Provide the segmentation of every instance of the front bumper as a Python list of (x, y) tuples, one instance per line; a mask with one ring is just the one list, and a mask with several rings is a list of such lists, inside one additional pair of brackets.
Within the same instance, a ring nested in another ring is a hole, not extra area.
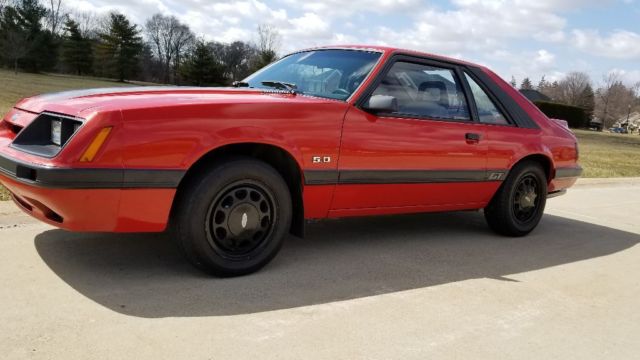
[(15, 203), (25, 212), (42, 221), (61, 228), (73, 231), (100, 232), (160, 232), (166, 228), (170, 211), (177, 187), (184, 174), (182, 170), (165, 170), (85, 169), (57, 168), (31, 164), (0, 155), (0, 182), (9, 190)]

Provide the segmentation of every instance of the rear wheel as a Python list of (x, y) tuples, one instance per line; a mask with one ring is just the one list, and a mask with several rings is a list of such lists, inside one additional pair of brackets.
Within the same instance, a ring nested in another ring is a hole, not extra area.
[(523, 236), (531, 232), (538, 224), (543, 214), (546, 203), (547, 189), (546, 175), (543, 169), (537, 162), (524, 162), (515, 166), (490, 203), (484, 210), (485, 217), (490, 228), (500, 234), (510, 236)]
[(292, 215), (291, 198), (287, 185), (279, 173), (268, 164), (248, 158), (236, 158), (217, 164), (202, 176), (188, 180), (183, 191), (180, 195), (174, 215), (176, 240), (188, 260), (198, 268), (218, 276), (236, 276), (250, 273), (258, 270), (268, 263), (277, 254), (290, 227)]

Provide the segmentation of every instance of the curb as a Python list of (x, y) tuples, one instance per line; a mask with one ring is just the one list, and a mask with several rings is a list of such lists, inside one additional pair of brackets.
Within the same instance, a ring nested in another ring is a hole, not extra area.
[(640, 177), (627, 177), (625, 178), (581, 178), (576, 181), (575, 187), (589, 186), (598, 185), (619, 185), (640, 186)]

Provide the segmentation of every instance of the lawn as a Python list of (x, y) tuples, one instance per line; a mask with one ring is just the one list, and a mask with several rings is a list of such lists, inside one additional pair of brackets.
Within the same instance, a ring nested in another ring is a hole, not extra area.
[[(613, 134), (576, 130), (580, 147), (580, 162), (584, 169), (583, 177), (640, 177), (640, 136), (636, 135)], [(111, 80), (72, 76), (23, 74), (14, 75), (11, 71), (0, 70), (0, 114), (4, 115), (20, 98), (42, 93), (76, 89), (121, 86), (130, 86), (131, 84), (118, 83)], [(8, 194), (0, 186), (0, 200), (8, 200)]]
[(596, 132), (583, 130), (575, 130), (579, 143), (580, 157), (579, 161), (584, 170), (583, 177), (596, 178), (627, 177), (640, 177), (640, 136), (637, 134), (617, 134)]
[(25, 97), (45, 93), (76, 89), (95, 88), (130, 86), (133, 84), (126, 83), (122, 83), (106, 79), (84, 77), (64, 75), (46, 75), (19, 73), (16, 75), (10, 71), (0, 69), (0, 113), (4, 115), (17, 101)]

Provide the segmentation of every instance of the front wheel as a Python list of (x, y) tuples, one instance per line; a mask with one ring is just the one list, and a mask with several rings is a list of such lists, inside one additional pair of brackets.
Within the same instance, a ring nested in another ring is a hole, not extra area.
[(189, 180), (179, 198), (175, 213), (175, 237), (184, 254), (191, 264), (200, 269), (218, 276), (235, 276), (247, 274), (258, 270), (268, 263), (277, 254), (290, 227), (292, 215), (291, 197), (285, 181), (275, 169), (265, 163), (248, 158), (236, 158), (219, 163), (200, 176)]
[(547, 181), (544, 169), (536, 162), (524, 162), (515, 166), (490, 203), (484, 210), (485, 218), (490, 228), (500, 234), (508, 236), (524, 236), (531, 232), (539, 223), (543, 214), (546, 203), (547, 189)]

